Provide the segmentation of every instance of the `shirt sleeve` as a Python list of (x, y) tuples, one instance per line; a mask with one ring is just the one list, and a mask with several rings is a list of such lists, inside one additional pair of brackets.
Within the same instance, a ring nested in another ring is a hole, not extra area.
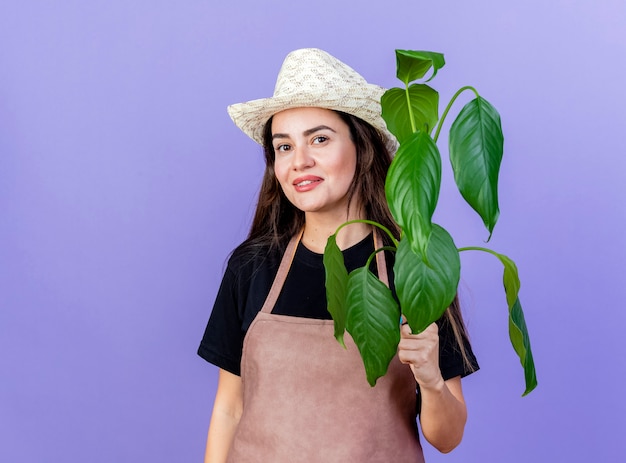
[(439, 363), (443, 379), (446, 380), (459, 376), (464, 377), (478, 370), (479, 366), (468, 339), (464, 339), (464, 348), (469, 362), (466, 363), (461, 352), (461, 349), (455, 338), (452, 326), (445, 316), (438, 321), (439, 331), (439, 342), (440, 346)]
[(198, 350), (198, 355), (204, 359), (220, 368), (239, 376), (244, 333), (242, 329), (242, 314), (240, 308), (241, 301), (238, 300), (238, 287), (236, 275), (229, 263), (220, 286), (211, 314)]

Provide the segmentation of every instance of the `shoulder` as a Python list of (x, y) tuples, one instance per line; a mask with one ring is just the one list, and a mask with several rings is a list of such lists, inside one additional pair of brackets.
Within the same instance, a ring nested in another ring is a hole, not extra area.
[(232, 251), (228, 261), (226, 273), (240, 284), (248, 283), (261, 274), (264, 276), (266, 274), (275, 274), (280, 263), (281, 251), (273, 249), (268, 245), (260, 245), (244, 241)]

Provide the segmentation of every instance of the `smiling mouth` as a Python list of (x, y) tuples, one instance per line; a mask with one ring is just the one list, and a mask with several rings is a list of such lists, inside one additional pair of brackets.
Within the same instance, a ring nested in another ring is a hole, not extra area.
[(311, 180), (304, 180), (304, 181), (297, 183), (296, 186), (301, 187), (301, 186), (305, 186), (313, 183), (317, 181)]

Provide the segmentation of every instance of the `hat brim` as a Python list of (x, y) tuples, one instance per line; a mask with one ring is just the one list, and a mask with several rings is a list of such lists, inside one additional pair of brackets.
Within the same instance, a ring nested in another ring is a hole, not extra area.
[(230, 105), (228, 109), (228, 113), (235, 124), (245, 133), (259, 144), (263, 146), (263, 130), (268, 120), (274, 115), (284, 110), (302, 107), (316, 107), (344, 112), (356, 116), (376, 128), (382, 136), (391, 155), (395, 154), (398, 144), (395, 138), (388, 130), (380, 112), (380, 100), (386, 89), (372, 84), (345, 89), (339, 94), (333, 89), (320, 89), (319, 93), (310, 91), (261, 99)]

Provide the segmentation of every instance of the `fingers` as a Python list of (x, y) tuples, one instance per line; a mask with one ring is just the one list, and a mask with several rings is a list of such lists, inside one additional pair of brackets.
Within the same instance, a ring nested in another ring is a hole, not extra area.
[(427, 327), (424, 331), (418, 334), (412, 334), (409, 325), (405, 324), (401, 326), (401, 338), (398, 347), (398, 356), (401, 362), (412, 364), (416, 366), (438, 360), (439, 343), (438, 330), (437, 324), (433, 323)]
[(401, 331), (401, 336), (404, 337), (412, 336), (412, 332), (410, 326), (407, 324), (409, 323), (404, 322), (401, 326), (400, 333)]
[(406, 321), (405, 317), (402, 315), (402, 323), (400, 332), (402, 337), (407, 337), (430, 338), (436, 336), (438, 340), (438, 327), (436, 323), (431, 323), (425, 330), (418, 334), (413, 335), (411, 328)]
[(432, 384), (436, 384), (441, 378), (441, 374), (439, 368), (439, 344), (438, 327), (434, 322), (419, 334), (412, 334), (410, 328), (407, 323), (401, 326), (401, 339), (398, 345), (398, 358), (402, 363), (410, 365), (412, 371), (416, 379), (420, 386)]

